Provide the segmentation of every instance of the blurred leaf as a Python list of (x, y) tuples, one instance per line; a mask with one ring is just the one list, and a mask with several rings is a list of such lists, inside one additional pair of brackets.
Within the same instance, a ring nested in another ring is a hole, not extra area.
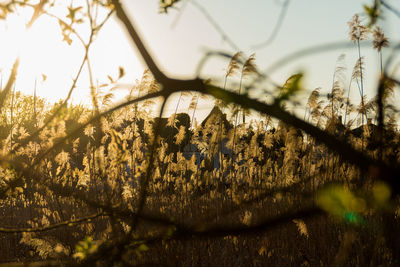
[(344, 216), (345, 220), (348, 222), (355, 224), (360, 224), (364, 222), (361, 216), (360, 217), (357, 213), (353, 212), (346, 212)]
[(114, 79), (109, 75), (107, 75), (107, 77), (111, 83), (114, 83)]
[(143, 252), (144, 251), (148, 251), (149, 249), (147, 245), (143, 244), (142, 244), (136, 249), (139, 251)]
[(381, 13), (380, 4), (375, 4), (370, 6), (365, 4), (364, 3), (363, 8), (365, 13), (369, 19), (369, 23), (368, 26), (373, 26), (377, 21), (381, 15)]
[(119, 69), (119, 74), (118, 79), (122, 78), (125, 74), (125, 72), (124, 68), (120, 66)]
[(75, 16), (78, 11), (82, 9), (82, 6), (81, 6), (74, 8), (71, 6), (72, 7), (68, 7), (68, 11), (69, 11), (68, 15), (66, 17), (70, 19), (72, 20), (70, 21), (74, 21), (75, 20)]
[(340, 185), (333, 185), (329, 187), (321, 190), (320, 190), (318, 194), (316, 199), (317, 203), (322, 209), (331, 214), (337, 217), (350, 223), (359, 224), (364, 223), (363, 219), (360, 214), (366, 210), (366, 202), (363, 198), (355, 196), (347, 187)]
[(75, 248), (76, 252), (73, 255), (74, 258), (81, 260), (85, 258), (90, 254), (94, 253), (97, 250), (98, 246), (97, 242), (93, 241), (93, 239), (92, 238), (88, 236), (82, 241), (78, 242), (78, 243)]
[(71, 46), (72, 40), (70, 37), (70, 35), (72, 31), (72, 30), (71, 26), (65, 23), (63, 20), (59, 19), (58, 20), (61, 30), (63, 37), (63, 41), (67, 42), (69, 46), (70, 44)]
[(160, 9), (160, 13), (168, 13), (168, 10), (171, 8), (175, 8), (175, 4), (176, 4), (181, 1), (179, 0), (160, 0), (159, 5)]
[(170, 226), (169, 226), (166, 233), (167, 237), (171, 237), (174, 233), (176, 231), (176, 227), (172, 225)]
[(288, 99), (296, 94), (300, 91), (301, 91), (303, 87), (302, 84), (303, 73), (299, 73), (293, 75), (288, 78), (283, 86), (282, 86), (280, 94), (276, 100), (279, 103)]
[(386, 183), (382, 182), (376, 182), (373, 186), (372, 191), (373, 197), (376, 203), (380, 206), (382, 206), (386, 204), (389, 200), (391, 196), (391, 192), (390, 188)]

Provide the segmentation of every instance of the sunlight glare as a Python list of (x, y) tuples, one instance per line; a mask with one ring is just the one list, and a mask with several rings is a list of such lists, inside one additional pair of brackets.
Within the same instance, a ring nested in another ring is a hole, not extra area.
[[(50, 102), (59, 101), (67, 96), (81, 64), (85, 54), (85, 48), (76, 36), (71, 35), (72, 43), (70, 44), (64, 41), (59, 23), (56, 18), (45, 15), (40, 16), (33, 24), (31, 28), (26, 29), (26, 25), (32, 17), (32, 8), (27, 7), (8, 15), (6, 20), (0, 20), (0, 48), (0, 72), (3, 82), (7, 80), (14, 62), (18, 57), (20, 61), (16, 82), (16, 90), (26, 94), (33, 95), (35, 84), (37, 84), (36, 92), (38, 96), (43, 97)], [(95, 80), (101, 83), (108, 82), (108, 74), (115, 76), (120, 66), (126, 71), (126, 75), (120, 82), (131, 83), (143, 72), (143, 68), (136, 56), (129, 41), (125, 40), (125, 33), (121, 30), (119, 24), (111, 18), (104, 26), (99, 34), (95, 37), (90, 50), (90, 56), (92, 67), (92, 73)], [(90, 86), (87, 66), (84, 66), (73, 93), (72, 100), (78, 103), (90, 103)], [(60, 1), (51, 7), (51, 13), (68, 22), (65, 12), (67, 4)], [(75, 25), (75, 29), (84, 41), (88, 40), (90, 33), (90, 28), (87, 22)], [(79, 1), (75, 1), (74, 6), (85, 6)], [(47, 79), (43, 82), (42, 75), (46, 75)], [(127, 93), (121, 91), (121, 98)]]
[(18, 12), (18, 14), (9, 14), (5, 21), (0, 22), (0, 35), (2, 40), (0, 56), (2, 62), (0, 66), (3, 80), (7, 78), (14, 62), (19, 56), (20, 62), (16, 84), (17, 84), (17, 90), (27, 94), (33, 94), (33, 88), (36, 80), (43, 74), (50, 78), (45, 89), (38, 93), (49, 98), (53, 101), (65, 96), (54, 91), (61, 83), (70, 85), (71, 81), (72, 73), (75, 69), (79, 59), (83, 54), (83, 49), (81, 44), (74, 42), (70, 45), (62, 41), (62, 37), (59, 26), (56, 19), (46, 16), (42, 16), (33, 24), (31, 28), (27, 29), (26, 24), (32, 16), (32, 9), (25, 8)]

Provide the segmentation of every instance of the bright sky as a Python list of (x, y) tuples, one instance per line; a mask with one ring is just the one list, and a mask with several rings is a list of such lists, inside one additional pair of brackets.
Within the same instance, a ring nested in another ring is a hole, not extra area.
[[(281, 28), (275, 40), (267, 47), (260, 49), (253, 49), (254, 45), (264, 42), (273, 30), (279, 15), (283, 1), (254, 0), (250, 1), (236, 0), (227, 1), (217, 0), (196, 0), (203, 6), (231, 40), (248, 56), (255, 51), (257, 65), (262, 70), (286, 55), (295, 51), (315, 45), (348, 40), (348, 22), (354, 14), (362, 12), (362, 4), (372, 2), (367, 0), (339, 0), (335, 1), (323, 0), (291, 0)], [(17, 90), (32, 94), (35, 79), (38, 79), (37, 93), (52, 102), (66, 97), (83, 56), (84, 50), (81, 44), (75, 39), (71, 46), (62, 41), (59, 23), (53, 18), (42, 16), (34, 25), (27, 36), (23, 33), (24, 23), (21, 17), (26, 21), (30, 14), (28, 7), (26, 11), (20, 11), (20, 16), (13, 16), (0, 23), (0, 65), (4, 84), (16, 55), (20, 54), (22, 60), (17, 81)], [(212, 50), (235, 52), (196, 6), (186, 0), (182, 1), (177, 7), (186, 6), (181, 13), (176, 10), (170, 10), (168, 14), (158, 14), (158, 0), (124, 0), (123, 3), (153, 55), (161, 67), (170, 75), (178, 77), (193, 77), (198, 64), (206, 52)], [(145, 67), (131, 42), (126, 36), (120, 24), (114, 18), (109, 20), (94, 42), (90, 56), (95, 81), (100, 84), (108, 81), (107, 75), (117, 77), (119, 65), (123, 67), (127, 74), (121, 82), (132, 85), (140, 77)], [(282, 83), (292, 74), (301, 70), (305, 72), (306, 86), (311, 90), (317, 87), (322, 87), (324, 92), (328, 92), (332, 85), (332, 77), (337, 57), (345, 52), (349, 78), (357, 57), (356, 47), (349, 49), (341, 49), (298, 59), (269, 74), (277, 83)], [(362, 47), (362, 53), (366, 58), (366, 90), (368, 97), (372, 97), (376, 79), (379, 73), (378, 56), (374, 50)], [(202, 77), (222, 80), (228, 60), (214, 57), (205, 66), (202, 72)], [(85, 69), (72, 97), (74, 103), (89, 103), (89, 87), (87, 70)], [(386, 11), (383, 26), (391, 41), (399, 40), (398, 24), (400, 20), (390, 13)], [(198, 121), (205, 117), (214, 102), (210, 100), (199, 103)], [(65, 17), (65, 11), (62, 7), (71, 3), (71, 1), (58, 0), (52, 11)], [(351, 93), (356, 103), (360, 100), (357, 90), (354, 86)], [(167, 108), (167, 114), (174, 112), (176, 97)], [(189, 102), (185, 101), (179, 105), (179, 111), (187, 111)], [(40, 81), (41, 74), (46, 74), (48, 78), (44, 83)], [(74, 0), (74, 6), (82, 5), (82, 0)], [(83, 35), (87, 37), (87, 31), (82, 27)], [(388, 2), (398, 7), (393, 0)], [(122, 90), (120, 95), (128, 93)], [(388, 49), (383, 53), (389, 53)]]

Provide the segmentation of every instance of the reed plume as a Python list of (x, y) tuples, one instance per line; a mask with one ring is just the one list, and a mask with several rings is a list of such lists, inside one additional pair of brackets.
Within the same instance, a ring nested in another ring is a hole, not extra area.
[(242, 58), (243, 54), (243, 52), (239, 51), (233, 55), (228, 66), (225, 76), (224, 88), (225, 90), (226, 85), (226, 81), (229, 76), (232, 76), (237, 73), (240, 67), (240, 59)]
[(388, 47), (389, 43), (389, 41), (387, 37), (385, 35), (382, 29), (379, 26), (375, 28), (373, 32), (373, 47), (375, 50), (376, 48), (378, 52), (382, 52), (381, 51), (383, 47)]
[(343, 92), (341, 89), (341, 84), (343, 81), (345, 76), (345, 72), (346, 68), (344, 64), (345, 56), (346, 55), (342, 54), (338, 57), (336, 64), (335, 70), (333, 76), (331, 93), (327, 95), (329, 99), (330, 97), (331, 103), (331, 112), (332, 118), (335, 114), (335, 105), (336, 103), (341, 102), (342, 98)]
[(253, 54), (249, 56), (247, 60), (244, 62), (242, 70), (242, 76), (250, 75), (252, 74), (256, 74), (258, 73), (257, 69), (257, 65), (255, 63), (255, 55), (253, 52)]
[[(248, 58), (244, 63), (242, 69), (240, 80), (239, 90), (239, 94), (241, 94), (242, 81), (244, 77), (248, 75), (256, 74), (258, 73), (256, 64), (255, 63), (255, 55), (253, 52), (253, 54), (248, 57)], [(245, 123), (245, 110), (242, 109), (243, 117), (243, 123)]]
[(350, 37), (350, 40), (354, 42), (359, 42), (360, 40), (364, 40), (367, 38), (368, 34), (368, 28), (364, 25), (362, 25), (358, 14), (355, 14), (352, 19), (352, 20), (348, 22), (349, 28), (350, 29), (349, 33)]
[[(362, 25), (358, 15), (359, 14), (355, 14), (350, 22), (348, 22), (349, 28), (350, 40), (357, 44), (358, 52), (358, 56), (361, 63), (361, 56), (360, 41), (366, 39), (368, 35), (368, 28), (364, 25)], [(360, 63), (360, 83), (361, 101), (361, 105), (364, 105), (364, 90), (363, 77), (363, 73), (361, 67), (362, 66)], [(364, 124), (364, 118), (362, 114), (362, 124)]]
[(373, 32), (373, 48), (377, 50), (379, 55), (381, 76), (383, 73), (383, 67), (382, 52), (382, 48), (384, 47), (388, 47), (389, 43), (389, 41), (387, 37), (385, 35), (383, 31), (380, 27), (376, 27)]

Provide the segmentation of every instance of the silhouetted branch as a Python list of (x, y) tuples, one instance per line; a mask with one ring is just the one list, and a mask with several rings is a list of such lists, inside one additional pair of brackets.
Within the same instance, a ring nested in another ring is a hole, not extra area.
[(175, 27), (180, 19), (184, 11), (188, 4), (191, 0), (186, 0), (183, 4), (179, 10), (179, 11), (171, 25), (171, 28), (175, 28)]
[(112, 0), (118, 17), (124, 25), (129, 35), (136, 45), (136, 46), (139, 51), (139, 53), (146, 64), (152, 73), (156, 80), (163, 84), (167, 78), (164, 73), (162, 73), (150, 54), (136, 31), (133, 23), (122, 9), (122, 8), (118, 0)]
[[(134, 99), (124, 102), (113, 107), (103, 112), (93, 116), (87, 121), (78, 127), (72, 130), (70, 134), (64, 137), (59, 139), (59, 141), (54, 143), (55, 144), (40, 154), (36, 157), (32, 167), (36, 165), (39, 162), (47, 155), (55, 149), (61, 146), (68, 140), (79, 133), (83, 131), (84, 128), (96, 122), (100, 118), (108, 115), (122, 108), (142, 101), (162, 96), (166, 93), (162, 90), (157, 92), (147, 94), (147, 95)], [(1, 157), (0, 160), (1, 163)]]
[[(153, 167), (154, 167), (155, 155), (156, 153), (159, 136), (161, 132), (162, 126), (161, 120), (164, 110), (167, 99), (167, 97), (164, 99), (159, 112), (159, 116), (155, 123), (154, 133), (150, 151), (148, 155), (148, 159), (147, 161), (148, 163), (144, 179), (141, 179), (139, 201), (138, 200), (137, 210), (136, 214), (141, 214), (142, 211), (147, 198), (147, 192), (148, 194), (147, 188), (152, 175), (154, 170)], [(131, 227), (134, 228), (134, 226)]]
[[(307, 56), (326, 52), (332, 50), (347, 48), (353, 48), (355, 45), (347, 41), (339, 41), (330, 43), (317, 45), (298, 50), (292, 53), (286, 55), (280, 59), (277, 60), (264, 70), (265, 73), (271, 73), (281, 68), (287, 64), (303, 57), (307, 57)], [(371, 44), (364, 43), (360, 43), (360, 47), (367, 47)]]
[(268, 38), (263, 42), (259, 44), (254, 45), (253, 48), (255, 49), (259, 49), (264, 48), (273, 42), (277, 35), (282, 25), (289, 6), (290, 0), (285, 0), (285, 1), (282, 5), (280, 14), (273, 30)]
[(246, 226), (242, 224), (222, 225), (214, 225), (209, 228), (178, 228), (175, 236), (177, 239), (186, 238), (190, 238), (195, 236), (202, 237), (219, 237), (231, 235), (252, 234), (256, 234), (265, 231), (267, 231), (285, 223), (291, 222), (294, 219), (300, 218), (304, 219), (325, 214), (325, 212), (318, 208), (313, 206), (295, 210), (291, 210), (284, 212), (279, 215), (266, 219), (256, 224), (250, 226)]
[[(155, 123), (153, 139), (151, 143), (151, 147), (148, 154), (146, 171), (144, 177), (140, 181), (140, 189), (138, 202), (137, 209), (133, 215), (129, 218), (130, 224), (129, 222), (130, 229), (128, 233), (120, 240), (117, 242), (112, 242), (110, 247), (109, 243), (102, 244), (96, 253), (92, 254), (89, 259), (87, 259), (83, 262), (83, 266), (93, 263), (102, 258), (109, 253), (113, 252), (110, 258), (111, 262), (119, 261), (123, 254), (127, 244), (131, 241), (132, 235), (136, 229), (137, 225), (139, 221), (139, 217), (142, 212), (146, 202), (148, 194), (148, 185), (151, 177), (153, 173), (154, 160), (156, 152), (158, 141), (159, 135), (161, 131), (161, 120), (167, 99), (167, 96), (163, 101), (159, 112), (159, 116)], [(111, 252), (111, 247), (113, 249)]]
[(219, 25), (208, 12), (203, 6), (196, 1), (194, 0), (192, 0), (191, 3), (193, 5), (201, 12), (214, 28), (221, 36), (223, 40), (227, 42), (234, 50), (235, 51), (241, 51), (241, 50), (232, 40)]
[[(305, 219), (327, 214), (322, 210), (314, 205), (311, 198), (306, 198), (308, 205), (303, 203), (300, 208), (296, 202), (283, 212), (271, 217), (265, 217), (254, 224), (247, 226), (240, 222), (224, 223), (217, 223), (206, 221), (197, 221), (190, 223), (183, 218), (183, 222), (177, 222), (165, 214), (156, 214), (148, 211), (145, 206), (149, 195), (149, 184), (154, 173), (158, 141), (162, 126), (161, 120), (167, 99), (172, 94), (176, 92), (191, 91), (209, 95), (229, 103), (239, 104), (243, 108), (251, 109), (278, 119), (285, 123), (303, 131), (339, 155), (341, 159), (355, 165), (365, 172), (368, 172), (389, 184), (394, 195), (398, 195), (400, 191), (399, 183), (400, 171), (398, 165), (389, 165), (380, 159), (374, 159), (370, 156), (355, 149), (349, 143), (338, 138), (332, 134), (296, 117), (283, 109), (278, 101), (272, 104), (268, 104), (251, 98), (247, 95), (241, 95), (207, 83), (198, 78), (185, 80), (170, 78), (161, 71), (140, 37), (134, 26), (121, 6), (118, 0), (112, 0), (118, 17), (122, 22), (143, 59), (155, 78), (163, 86), (159, 91), (121, 103), (103, 112), (95, 105), (95, 114), (83, 124), (69, 132), (66, 136), (58, 138), (52, 146), (35, 157), (32, 164), (22, 160), (23, 156), (9, 159), (6, 155), (0, 161), (9, 163), (8, 168), (15, 172), (15, 178), (8, 182), (7, 186), (2, 186), (1, 197), (8, 197), (9, 190), (27, 183), (36, 185), (41, 189), (49, 189), (57, 197), (69, 197), (86, 207), (95, 209), (98, 213), (75, 220), (70, 220), (43, 227), (33, 228), (10, 228), (0, 227), (0, 233), (42, 232), (65, 226), (83, 223), (102, 216), (107, 216), (113, 227), (120, 222), (126, 223), (131, 228), (111, 240), (101, 243), (97, 251), (87, 256), (80, 264), (85, 266), (94, 264), (97, 260), (121, 261), (125, 252), (144, 242), (148, 244), (170, 239), (179, 240), (186, 240), (195, 237), (221, 237), (245, 234), (255, 234), (273, 229), (278, 226), (290, 222), (295, 219)], [(162, 96), (163, 100), (158, 118), (153, 129), (153, 138), (149, 144), (150, 148), (146, 155), (145, 173), (141, 175), (138, 198), (132, 211), (122, 205), (123, 201), (117, 198), (116, 205), (111, 198), (102, 201), (91, 199), (84, 191), (60, 182), (49, 179), (51, 176), (39, 172), (40, 164), (51, 154), (89, 125), (94, 124), (100, 129), (100, 118), (109, 115), (122, 108), (141, 101)], [(306, 55), (338, 48), (351, 47), (350, 43), (339, 42), (305, 49), (283, 58), (270, 66), (266, 71), (271, 72), (291, 61)], [(230, 209), (226, 209), (222, 214), (226, 214), (265, 198), (277, 192), (292, 192), (302, 184), (308, 181), (312, 176), (289, 186), (272, 188), (241, 202), (240, 204)], [(166, 231), (156, 236), (138, 238), (138, 222), (149, 222), (159, 224), (165, 228), (171, 227), (172, 231)], [(384, 88), (382, 79), (378, 89), (379, 125), (383, 129), (383, 102)], [(18, 61), (16, 61), (7, 86), (0, 94), (1, 108), (15, 78)], [(194, 2), (212, 23), (216, 29), (221, 29), (200, 4)], [(314, 189), (304, 191), (296, 195), (309, 197), (314, 193)], [(86, 49), (86, 55), (78, 73), (80, 73), (85, 61), (89, 66)], [(202, 67), (209, 54), (199, 63), (199, 70)], [(258, 79), (267, 79), (266, 75), (258, 73)], [(215, 52), (215, 54), (225, 57), (231, 57), (227, 54)], [(75, 86), (75, 81), (64, 104), (68, 99)], [(288, 5), (290, 0), (286, 0), (284, 5)], [(274, 31), (278, 31), (280, 22)], [(93, 90), (93, 81), (91, 77), (91, 86)], [(280, 12), (286, 12), (287, 7)]]
[[(96, 122), (100, 118), (112, 113), (124, 107), (138, 102), (157, 97), (162, 96), (164, 92), (160, 91), (151, 93), (141, 97), (128, 101), (124, 102), (97, 115), (91, 117), (87, 122), (83, 124), (71, 131), (71, 133), (61, 138), (56, 142), (49, 148), (40, 154), (36, 156), (34, 161), (29, 166), (28, 170), (34, 170), (36, 165), (42, 161), (47, 155), (56, 149), (62, 146), (68, 140), (75, 136), (79, 133), (83, 131), (84, 128)], [(0, 199), (4, 198), (5, 194), (8, 189), (12, 189), (18, 186), (22, 183), (22, 178), (21, 176), (8, 182), (8, 187), (3, 188), (0, 192)], [(15, 168), (20, 171), (24, 169), (20, 162), (15, 161), (11, 163), (19, 168)], [(8, 156), (0, 157), (0, 162), (10, 162), (12, 161)], [(29, 177), (29, 171), (28, 175), (26, 176)]]
[[(95, 34), (97, 34), (102, 27), (108, 20), (115, 11), (111, 10), (100, 24), (95, 27), (91, 29), (91, 32), (88, 43), (85, 43), (81, 36), (72, 28), (75, 35), (79, 38), (81, 42), (84, 47), (85, 51), (84, 57), (76, 74), (72, 81), (72, 84), (68, 92), (67, 97), (63, 100), (62, 104), (58, 107), (42, 126), (33, 133), (20, 141), (14, 148), (14, 149), (9, 152), (12, 154), (20, 148), (26, 145), (40, 134), (58, 115), (63, 108), (65, 108), (74, 90), (79, 79), (84, 66), (88, 61), (88, 57), (93, 38)], [(45, 11), (44, 12), (48, 15), (52, 17), (59, 18)]]
[[(231, 59), (233, 55), (230, 54), (222, 51), (209, 51), (203, 56), (197, 65), (195, 73), (196, 77), (200, 77), (201, 76), (201, 72), (205, 65), (208, 60), (213, 56), (217, 56), (224, 57), (224, 58)], [(266, 73), (264, 73), (257, 71), (256, 75), (260, 81), (261, 79), (271, 83), (274, 87), (279, 88), (281, 88), (281, 85), (280, 85), (271, 79), (273, 78), (269, 77)], [(245, 63), (244, 62), (240, 57), (236, 60), (241, 64)]]
[(101, 216), (107, 215), (103, 212), (101, 212), (96, 214), (88, 216), (83, 217), (79, 219), (73, 219), (58, 223), (52, 224), (47, 226), (32, 228), (16, 228), (0, 227), (0, 233), (19, 233), (38, 232), (42, 232), (51, 230), (65, 226), (72, 226), (74, 225), (88, 222)]
[(12, 69), (12, 70), (6, 85), (3, 90), (0, 91), (0, 109), (2, 108), (5, 102), (8, 95), (11, 91), (11, 89), (13, 85), (15, 82), (18, 68), (19, 64), (19, 58), (17, 58), (14, 63)]
[[(321, 174), (317, 173), (297, 182), (292, 184), (288, 186), (276, 187), (270, 189), (266, 189), (265, 191), (255, 195), (238, 203), (235, 205), (228, 204), (220, 209), (223, 211), (218, 213), (219, 216), (223, 216), (228, 215), (232, 213), (241, 209), (249, 209), (256, 203), (264, 200), (268, 197), (272, 197), (278, 193), (289, 193), (293, 192), (301, 186), (301, 185), (306, 183)], [(301, 195), (303, 197), (310, 197), (316, 192), (312, 191), (302, 192)], [(206, 216), (206, 218), (202, 220), (204, 221), (210, 220), (218, 214), (213, 213)]]
[[(369, 156), (352, 148), (351, 145), (322, 130), (317, 127), (298, 118), (282, 109), (276, 104), (266, 104), (242, 95), (227, 91), (212, 85), (205, 85), (200, 79), (188, 80), (184, 80), (172, 79), (161, 73), (137, 34), (132, 24), (131, 25), (118, 1), (114, 0), (113, 2), (116, 8), (118, 15), (128, 30), (139, 51), (146, 63), (149, 62), (148, 67), (160, 84), (162, 84), (167, 94), (181, 90), (191, 90), (211, 95), (218, 99), (222, 99), (228, 103), (235, 103), (240, 105), (245, 108), (249, 108), (262, 113), (267, 114), (280, 120), (287, 124), (302, 130), (319, 141), (325, 144), (328, 148), (342, 156), (343, 159), (361, 168), (376, 169), (384, 181), (388, 182), (396, 195), (400, 192), (399, 180), (396, 178), (400, 176), (400, 171), (396, 168), (389, 166), (385, 163), (373, 159)], [(275, 69), (296, 57), (305, 56), (303, 55), (331, 49), (336, 49), (339, 47), (349, 47), (353, 44), (341, 42), (306, 49), (295, 53), (291, 56), (285, 57), (268, 68)]]
[(389, 4), (385, 1), (382, 0), (380, 1), (382, 5), (396, 15), (396, 16), (400, 17), (400, 11), (395, 8)]
[(176, 223), (171, 223), (171, 226), (175, 227), (175, 230), (172, 235), (164, 235), (153, 237), (138, 239), (137, 240), (143, 241), (147, 246), (164, 240), (184, 240), (196, 238), (213, 238), (229, 236), (236, 236), (244, 234), (258, 234), (274, 229), (278, 226), (283, 224), (292, 222), (295, 219), (306, 219), (327, 214), (320, 209), (314, 206), (309, 206), (298, 209), (294, 209), (283, 212), (279, 215), (267, 218), (259, 222), (249, 226), (233, 223), (229, 225), (227, 224), (218, 225), (213, 223), (211, 227), (206, 223), (193, 226), (187, 226)]

